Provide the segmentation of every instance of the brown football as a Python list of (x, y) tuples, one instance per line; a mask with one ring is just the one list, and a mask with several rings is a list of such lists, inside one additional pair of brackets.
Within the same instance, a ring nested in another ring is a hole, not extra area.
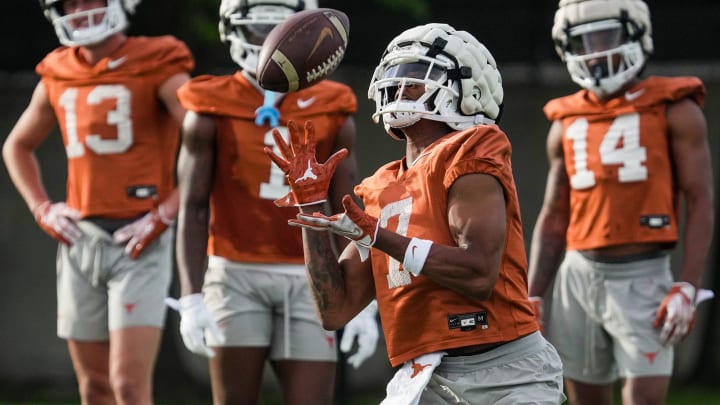
[(349, 27), (349, 19), (343, 12), (329, 8), (320, 8), (301, 11), (292, 15), (282, 23), (275, 26), (266, 38), (258, 57), (257, 80), (260, 86), (268, 90), (280, 92), (293, 92), (313, 85), (330, 75), (338, 67), (344, 56), (348, 45)]

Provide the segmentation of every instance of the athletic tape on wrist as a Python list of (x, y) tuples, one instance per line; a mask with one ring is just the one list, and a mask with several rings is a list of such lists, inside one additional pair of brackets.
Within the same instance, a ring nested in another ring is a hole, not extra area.
[(418, 276), (422, 270), (433, 242), (432, 241), (416, 238), (412, 238), (406, 250), (403, 261), (403, 268), (416, 276)]

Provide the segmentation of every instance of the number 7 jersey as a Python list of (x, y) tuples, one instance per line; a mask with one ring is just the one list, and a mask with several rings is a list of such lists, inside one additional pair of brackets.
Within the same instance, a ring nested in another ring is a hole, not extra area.
[(68, 161), (67, 204), (80, 211), (83, 217), (94, 216), (121, 219), (131, 218), (151, 210), (155, 194), (162, 201), (174, 187), (174, 172), (180, 126), (169, 113), (159, 98), (159, 88), (170, 77), (178, 73), (191, 71), (194, 66), (193, 58), (185, 44), (171, 36), (155, 37), (131, 37), (109, 56), (92, 65), (86, 64), (79, 54), (79, 48), (60, 47), (46, 56), (36, 67), (36, 71), (41, 77), (61, 130)]
[(702, 106), (706, 90), (701, 81), (693, 77), (681, 77), (673, 78), (652, 76), (638, 83), (622, 95), (606, 101), (600, 101), (589, 91), (583, 90), (571, 95), (551, 100), (546, 104), (544, 111), (549, 120), (560, 120), (563, 130), (562, 145), (566, 170), (570, 184), (570, 220), (567, 232), (567, 250), (584, 250), (633, 243), (664, 243), (673, 244), (677, 241), (678, 225), (678, 203), (677, 186), (674, 180), (672, 151), (666, 113), (669, 104), (689, 97)]

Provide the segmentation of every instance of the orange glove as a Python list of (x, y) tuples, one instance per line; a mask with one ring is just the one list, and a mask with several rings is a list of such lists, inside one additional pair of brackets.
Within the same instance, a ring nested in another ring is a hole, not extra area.
[(314, 127), (311, 121), (305, 121), (304, 136), (300, 133), (300, 129), (294, 121), (289, 121), (288, 126), (290, 137), (290, 146), (286, 143), (277, 129), (273, 129), (273, 136), (276, 145), (279, 149), (281, 156), (276, 155), (270, 148), (265, 147), (264, 151), (285, 174), (291, 190), (287, 195), (275, 201), (276, 205), (281, 207), (300, 206), (326, 202), (330, 181), (339, 163), (350, 153), (344, 148), (336, 152), (323, 164), (318, 163), (315, 155), (316, 145), (314, 139)]
[(75, 222), (81, 219), (81, 214), (76, 210), (69, 207), (63, 202), (53, 203), (48, 200), (33, 208), (33, 214), (38, 225), (48, 234), (55, 239), (64, 244), (69, 246), (76, 242), (82, 235), (82, 231), (77, 226)]
[(127, 241), (125, 251), (134, 261), (140, 255), (142, 251), (150, 245), (152, 241), (159, 237), (166, 229), (174, 223), (174, 220), (165, 217), (161, 211), (161, 205), (158, 208), (154, 208), (144, 216), (129, 224), (115, 231), (113, 235), (115, 242), (121, 243)]

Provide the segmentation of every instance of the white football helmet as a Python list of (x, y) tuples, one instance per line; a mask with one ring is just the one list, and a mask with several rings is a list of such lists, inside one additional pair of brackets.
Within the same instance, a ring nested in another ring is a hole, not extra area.
[(558, 9), (555, 15), (552, 35), (557, 53), (566, 64), (572, 80), (582, 87), (602, 97), (608, 96), (618, 91), (633, 79), (640, 75), (653, 48), (650, 16), (649, 9), (643, 0), (560, 0)]
[(85, 11), (66, 14), (63, 8), (63, 0), (39, 0), (45, 16), (53, 24), (56, 34), (61, 44), (68, 46), (83, 46), (97, 44), (112, 35), (126, 29), (128, 25), (128, 15), (134, 13), (137, 6), (141, 0), (106, 0), (106, 6)]
[[(491, 124), (500, 117), (503, 100), (502, 80), (493, 57), (486, 47), (466, 31), (457, 31), (450, 25), (433, 23), (408, 29), (393, 39), (387, 47), (374, 73), (369, 88), (368, 97), (376, 103), (376, 110), (372, 117), (377, 124), (381, 115), (385, 129), (394, 139), (401, 139), (405, 137), (399, 129), (412, 125), (421, 119), (426, 119), (444, 122), (453, 129), (465, 129), (478, 124)], [(408, 85), (424, 85), (424, 94), (416, 100), (403, 99), (403, 92)]]
[(262, 42), (274, 26), (282, 22), (294, 13), (308, 9), (314, 9), (318, 7), (317, 0), (222, 0), (220, 6), (219, 34), (222, 41), (229, 44), (231, 58), (245, 71), (254, 75)]

